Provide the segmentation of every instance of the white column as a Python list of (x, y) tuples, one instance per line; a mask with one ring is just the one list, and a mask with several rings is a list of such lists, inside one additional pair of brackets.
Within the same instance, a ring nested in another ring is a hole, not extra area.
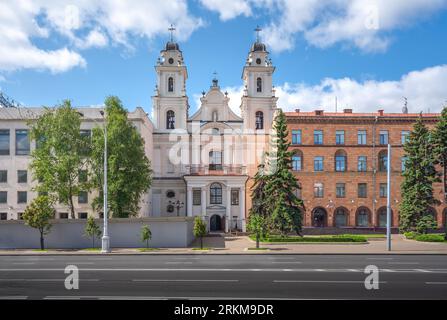
[(193, 197), (192, 193), (193, 193), (192, 187), (188, 186), (187, 189), (187, 216), (191, 217), (193, 214), (192, 210), (193, 206)]
[(245, 186), (241, 186), (240, 188), (239, 195), (240, 214), (240, 218), (242, 226), (242, 228), (241, 226), (242, 232), (246, 232), (245, 210)]
[(227, 190), (226, 205), (226, 211), (225, 228), (225, 232), (228, 233), (230, 229), (231, 217), (231, 187), (229, 186), (227, 186)]
[(201, 214), (202, 216), (206, 215), (206, 187), (202, 187), (201, 190)]

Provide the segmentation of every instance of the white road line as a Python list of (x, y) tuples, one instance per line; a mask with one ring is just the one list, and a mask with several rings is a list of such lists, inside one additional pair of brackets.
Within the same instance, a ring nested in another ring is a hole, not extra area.
[(0, 296), (0, 300), (24, 300), (28, 298), (28, 296)]
[(421, 264), (418, 262), (388, 262), (388, 264), (399, 265), (410, 265)]
[(36, 263), (34, 262), (16, 262), (11, 264), (15, 265), (33, 265)]
[(133, 282), (239, 282), (239, 280), (234, 280), (218, 279), (214, 280), (202, 279), (132, 279)]
[[(273, 280), (273, 283), (360, 283), (364, 284), (364, 281), (352, 281), (336, 280), (332, 281), (326, 280)], [(386, 283), (385, 281), (381, 281), (378, 283)]]
[(425, 284), (432, 285), (447, 285), (447, 282), (425, 282)]
[(372, 258), (365, 258), (368, 260), (392, 260), (395, 258), (387, 257), (376, 257)]
[(430, 270), (422, 269), (414, 269), (415, 271), (427, 273), (431, 273), (431, 271)]
[(314, 271), (323, 272), (327, 271), (325, 270), (327, 269), (314, 269)]
[(379, 269), (379, 271), (388, 272), (396, 272), (396, 270), (388, 269)]
[(353, 272), (362, 272), (358, 269), (347, 269), (348, 271)]

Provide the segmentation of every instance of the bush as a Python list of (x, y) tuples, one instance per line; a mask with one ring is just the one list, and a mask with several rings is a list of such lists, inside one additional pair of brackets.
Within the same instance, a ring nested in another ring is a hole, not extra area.
[(431, 215), (425, 215), (417, 222), (416, 227), (416, 231), (421, 234), (426, 234), (428, 231), (429, 230), (435, 229), (437, 227), (437, 223)]
[(428, 242), (443, 242), (445, 241), (444, 236), (444, 234), (418, 234), (420, 235), (416, 235), (415, 240), (419, 241)]
[(404, 234), (405, 238), (410, 239), (415, 239), (415, 237), (419, 234), (416, 232), (411, 231), (409, 232), (405, 232)]
[[(271, 236), (267, 238), (263, 238), (261, 242), (280, 242), (284, 243), (291, 242), (318, 242), (325, 243), (325, 242), (329, 243), (333, 242), (340, 243), (363, 243), (367, 242), (366, 237), (358, 235), (335, 235), (333, 236), (315, 236), (310, 237), (290, 236), (285, 237), (275, 236)], [(254, 236), (249, 236), (254, 240), (255, 240)]]

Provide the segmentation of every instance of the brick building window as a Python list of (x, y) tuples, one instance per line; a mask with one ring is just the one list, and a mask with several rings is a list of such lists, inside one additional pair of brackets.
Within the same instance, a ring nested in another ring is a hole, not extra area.
[(17, 202), (18, 204), (27, 203), (27, 192), (25, 191), (18, 191), (17, 194)]
[(323, 183), (315, 183), (314, 186), (314, 197), (317, 198), (323, 198), (324, 196), (324, 188)]
[(302, 169), (302, 154), (300, 153), (298, 153), (292, 156), (292, 170), (295, 171), (301, 171)]
[(336, 144), (339, 145), (344, 145), (345, 141), (345, 134), (344, 130), (337, 130), (336, 133)]
[(0, 170), (0, 183), (7, 183), (7, 170)]
[(336, 186), (336, 197), (338, 198), (342, 198), (346, 197), (346, 190), (345, 183), (337, 183)]
[(324, 157), (320, 156), (318, 156), (314, 158), (314, 170), (315, 172), (319, 172), (324, 170)]
[(384, 172), (388, 171), (387, 170), (387, 160), (388, 162), (387, 151), (385, 150), (383, 150), (379, 152), (378, 161), (380, 162), (378, 163), (379, 171)]
[(366, 145), (367, 143), (367, 131), (365, 130), (358, 130), (358, 145)]
[(404, 145), (408, 140), (409, 139), (410, 131), (402, 131), (401, 134), (401, 144)]
[(201, 190), (199, 189), (193, 189), (193, 205), (201, 205)]
[(300, 130), (292, 130), (292, 144), (297, 145), (302, 143), (302, 131)]
[(381, 198), (386, 198), (387, 196), (387, 183), (380, 183), (379, 190), (379, 194)]
[(358, 198), (367, 198), (367, 184), (365, 183), (359, 183), (358, 186)]
[(366, 172), (367, 170), (367, 157), (365, 156), (359, 156), (358, 159), (358, 171), (361, 172)]
[(314, 130), (314, 144), (317, 145), (322, 145), (323, 143), (323, 131), (321, 130)]
[(387, 145), (389, 140), (388, 131), (386, 130), (380, 130), (379, 135), (379, 144), (382, 145)]
[(7, 220), (7, 213), (3, 212), (1, 213), (0, 214), (0, 220)]
[(27, 183), (27, 170), (18, 170), (17, 173), (18, 179), (18, 183)]
[(360, 208), (358, 211), (357, 216), (357, 223), (356, 223), (358, 227), (368, 227), (370, 218), (369, 217), (369, 213), (368, 209), (364, 208)]
[(406, 162), (408, 158), (409, 157), (405, 156), (401, 158), (401, 171), (404, 172), (406, 167)]
[(347, 167), (347, 155), (345, 151), (343, 150), (338, 150), (335, 155), (335, 171), (339, 172), (343, 172), (346, 171)]

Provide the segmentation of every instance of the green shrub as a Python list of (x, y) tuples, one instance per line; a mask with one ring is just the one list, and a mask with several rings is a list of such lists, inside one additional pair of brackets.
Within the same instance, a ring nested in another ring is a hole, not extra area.
[(444, 236), (444, 234), (420, 234), (415, 236), (415, 240), (419, 241), (430, 242), (443, 242), (445, 241)]
[(404, 234), (405, 238), (410, 239), (415, 239), (416, 236), (419, 235), (417, 232), (411, 231), (409, 232), (405, 232)]
[[(359, 243), (363, 243), (367, 242), (366, 237), (358, 235), (335, 235), (333, 236), (313, 236), (309, 237), (291, 236), (284, 237), (278, 236), (271, 236), (267, 238), (264, 238), (260, 241), (265, 242), (279, 242), (283, 243), (292, 242), (320, 242), (325, 243), (325, 242), (329, 243), (333, 242), (342, 243), (350, 243), (354, 242)], [(249, 237), (253, 240), (256, 239), (252, 236)]]

